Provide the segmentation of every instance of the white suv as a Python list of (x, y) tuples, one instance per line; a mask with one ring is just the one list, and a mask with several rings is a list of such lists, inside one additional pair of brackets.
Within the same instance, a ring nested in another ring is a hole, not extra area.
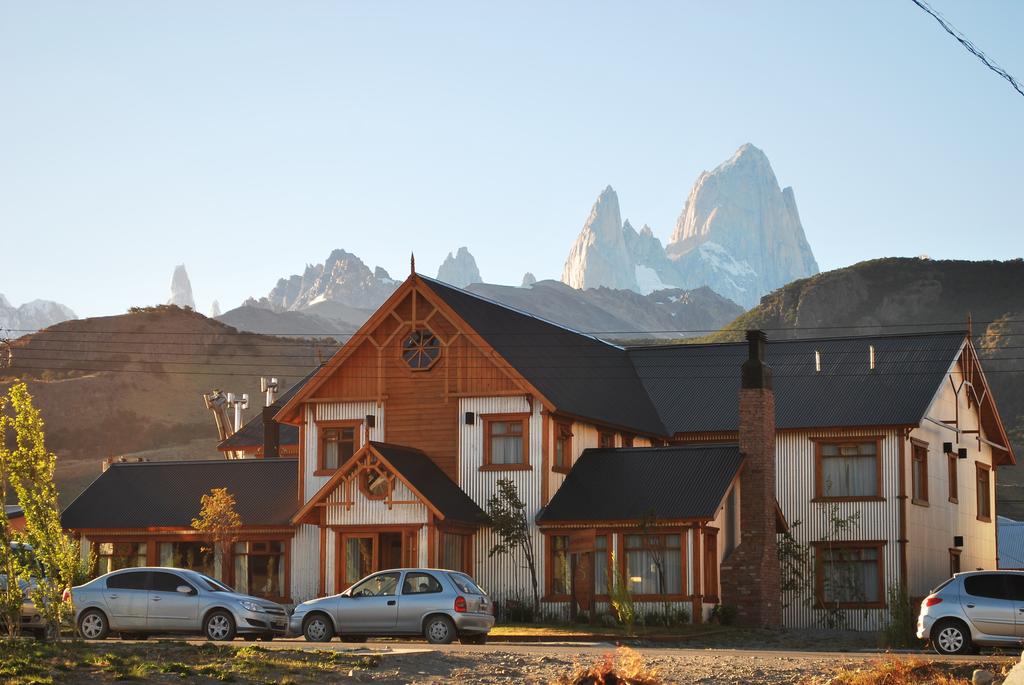
[(976, 646), (1017, 646), (1024, 640), (1024, 571), (979, 571), (956, 574), (931, 592), (922, 602), (917, 627), (917, 638), (930, 640), (935, 651), (941, 654), (963, 654), (973, 651)]

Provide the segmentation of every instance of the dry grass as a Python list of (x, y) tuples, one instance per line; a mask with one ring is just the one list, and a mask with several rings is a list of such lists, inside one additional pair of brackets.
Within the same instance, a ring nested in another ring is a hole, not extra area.
[(661, 685), (662, 681), (658, 672), (648, 667), (639, 653), (629, 648), (619, 647), (615, 654), (607, 653), (591, 666), (576, 666), (572, 672), (553, 681), (551, 685)]
[(847, 666), (830, 675), (813, 677), (803, 681), (802, 685), (970, 685), (972, 672), (977, 668), (984, 668), (994, 671), (997, 676), (1004, 676), (1014, 662), (1010, 659), (1004, 664), (984, 664), (965, 662), (931, 662), (918, 658), (902, 659), (894, 657), (889, 657), (884, 659), (870, 662), (857, 666)]

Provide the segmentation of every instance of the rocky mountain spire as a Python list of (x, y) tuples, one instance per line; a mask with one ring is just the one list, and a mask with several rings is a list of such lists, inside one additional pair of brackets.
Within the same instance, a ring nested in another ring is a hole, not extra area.
[(170, 297), (167, 304), (181, 307), (185, 307), (195, 310), (195, 304), (189, 278), (184, 264), (180, 264), (175, 267), (172, 278), (170, 290)]
[[(747, 266), (753, 274), (752, 289), (743, 299), (743, 304), (754, 305), (761, 295), (796, 279), (817, 273), (818, 267), (806, 238), (797, 210), (792, 188), (781, 189), (767, 156), (760, 149), (748, 143), (740, 147), (731, 158), (710, 172), (701, 172), (692, 188), (666, 250), (670, 258), (680, 260), (706, 244), (705, 255), (724, 253), (740, 267)], [(685, 273), (685, 264), (679, 266)]]
[(565, 263), (561, 280), (570, 286), (578, 289), (602, 287), (636, 290), (637, 286), (633, 265), (624, 240), (622, 222), (617, 195), (610, 185), (601, 192), (571, 250)]
[(438, 270), (437, 279), (463, 289), (470, 284), (483, 282), (478, 268), (474, 258), (466, 247), (460, 247), (454, 256), (450, 251)]

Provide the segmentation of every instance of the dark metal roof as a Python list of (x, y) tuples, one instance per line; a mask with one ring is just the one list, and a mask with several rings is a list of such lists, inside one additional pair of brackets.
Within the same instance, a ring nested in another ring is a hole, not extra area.
[(443, 514), (446, 520), (476, 525), (487, 521), (487, 517), (483, 510), (424, 453), (417, 449), (385, 443), (371, 442), (370, 445), (376, 450), (422, 495)]
[[(217, 445), (217, 449), (223, 451), (240, 449), (246, 447), (262, 447), (264, 438), (264, 423), (261, 411), (240, 429)], [(320, 367), (319, 365), (313, 369), (303, 378), (294, 384), (285, 392), (280, 395), (270, 407), (275, 410), (275, 414), (308, 382)], [(299, 432), (296, 426), (278, 423), (279, 439), (279, 446), (298, 445)]]
[(200, 510), (200, 498), (214, 488), (227, 488), (236, 500), (236, 509), (244, 525), (289, 525), (289, 519), (298, 507), (297, 496), (298, 463), (296, 459), (272, 458), (266, 459), (182, 461), (113, 463), (64, 510), (61, 518), (63, 527), (71, 529), (173, 527), (188, 529)]
[[(767, 362), (773, 369), (777, 428), (795, 428), (919, 424), (965, 342), (965, 332), (907, 334), (768, 341)], [(740, 367), (748, 352), (745, 342), (720, 344), (630, 348), (628, 352), (668, 434), (703, 431), (731, 431), (737, 429)], [(876, 369), (869, 369), (869, 346), (875, 347)], [(816, 371), (815, 352), (820, 352), (821, 372)]]
[(711, 519), (727, 493), (730, 484), (738, 472), (743, 459), (736, 444), (715, 444), (648, 448), (590, 449), (584, 451), (548, 504), (537, 518), (539, 523), (566, 521), (637, 521), (645, 518), (664, 519)]
[(663, 426), (626, 352), (623, 348), (544, 320), (477, 295), (419, 275), (426, 285), (457, 313), (460, 317), (560, 411), (611, 425), (657, 435), (664, 434)]
[(16, 518), (24, 516), (24, 511), (20, 505), (5, 505), (5, 514), (8, 519)]

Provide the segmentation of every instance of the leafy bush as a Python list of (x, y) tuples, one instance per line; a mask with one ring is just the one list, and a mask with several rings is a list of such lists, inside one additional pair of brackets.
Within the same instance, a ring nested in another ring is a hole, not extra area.
[(884, 639), (886, 647), (908, 647), (916, 644), (916, 626), (917, 612), (911, 602), (905, 589), (899, 585), (889, 586), (887, 593), (889, 612), (889, 622), (884, 631)]
[(710, 622), (717, 623), (724, 626), (729, 626), (733, 625), (738, 615), (738, 611), (736, 607), (731, 605), (716, 604), (713, 608), (710, 614)]

